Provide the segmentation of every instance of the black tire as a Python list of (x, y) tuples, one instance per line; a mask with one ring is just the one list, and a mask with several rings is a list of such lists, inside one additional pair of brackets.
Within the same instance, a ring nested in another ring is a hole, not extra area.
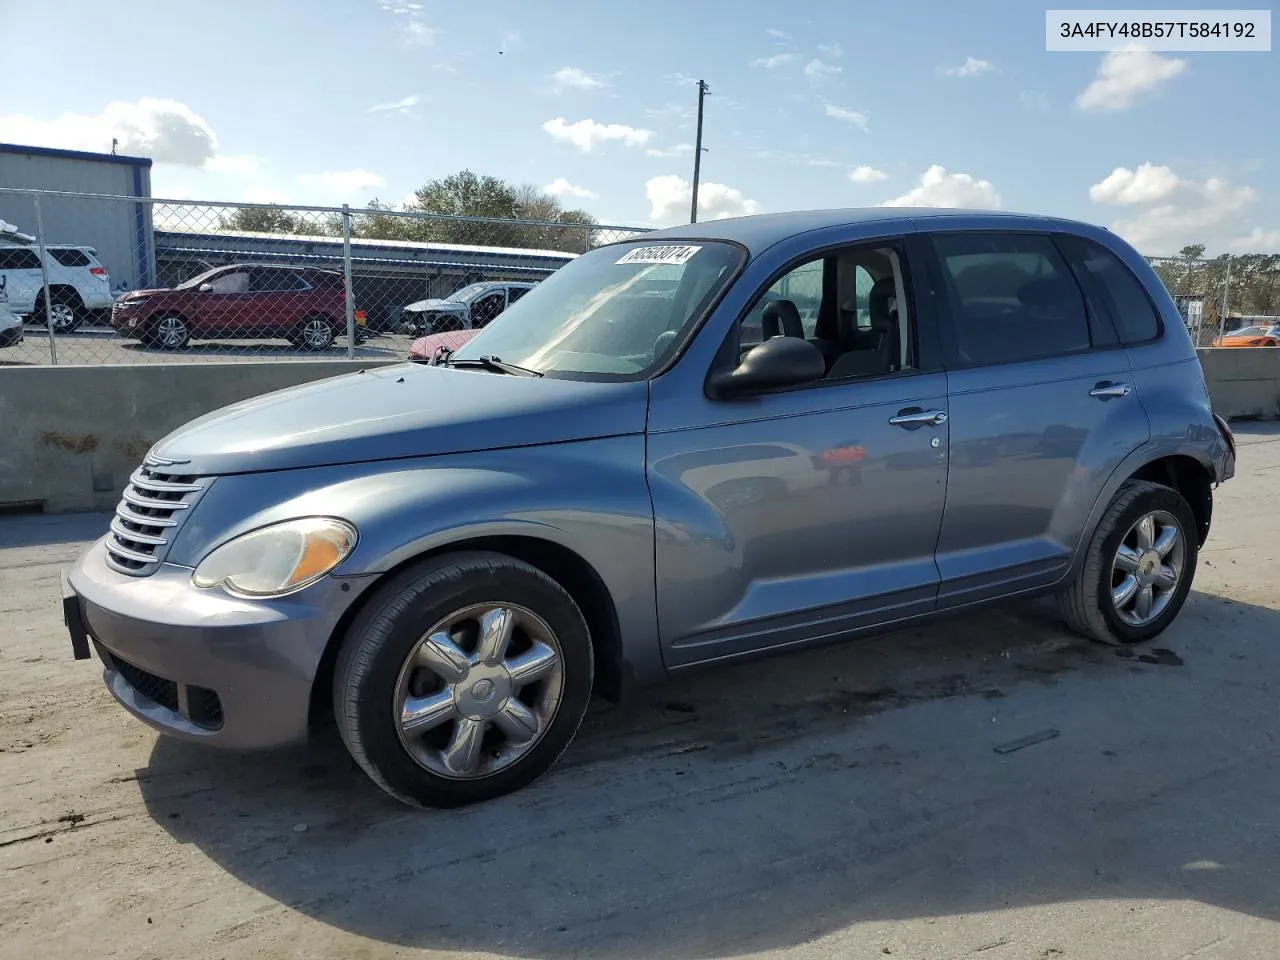
[[(64, 290), (56, 290), (51, 292), (51, 299), (54, 306), (53, 315), (54, 319), (53, 328), (55, 334), (65, 334), (73, 332), (83, 324), (86, 314), (84, 306), (77, 294)], [(37, 301), (35, 317), (40, 326), (48, 328), (49, 320), (49, 312), (46, 308), (42, 291)]]
[(300, 323), (297, 329), (289, 339), (294, 346), (314, 352), (321, 352), (329, 349), (335, 341), (335, 335), (332, 321), (324, 317), (317, 316), (307, 318)]
[(180, 350), (188, 346), (191, 338), (189, 325), (183, 317), (175, 315), (165, 315), (149, 321), (146, 330), (141, 339), (144, 346), (154, 349)]
[[(500, 553), (466, 552), (426, 561), (401, 573), (377, 589), (349, 627), (336, 661), (333, 688), (334, 716), (344, 744), (358, 765), (386, 792), (411, 806), (449, 808), (487, 800), (515, 791), (539, 777), (555, 763), (578, 730), (590, 700), (594, 669), (591, 637), (581, 611), (560, 584), (532, 566)], [(402, 744), (395, 715), (395, 692), (403, 664), (429, 628), (455, 611), (479, 603), (515, 603), (539, 615), (555, 633), (561, 655), (563, 686), (558, 708), (542, 734), (523, 756), (491, 775), (469, 779), (453, 779), (434, 773), (414, 759)]]
[[(1057, 596), (1060, 613), (1071, 629), (1085, 637), (1111, 645), (1125, 645), (1141, 643), (1152, 639), (1164, 631), (1178, 615), (1190, 591), (1196, 570), (1199, 544), (1198, 525), (1189, 504), (1175, 489), (1154, 482), (1130, 480), (1120, 488), (1098, 526), (1088, 546), (1083, 565), (1073, 580)], [(1112, 599), (1113, 562), (1125, 536), (1140, 518), (1155, 511), (1163, 511), (1177, 522), (1184, 549), (1181, 575), (1164, 610), (1150, 622), (1137, 627), (1121, 618)]]

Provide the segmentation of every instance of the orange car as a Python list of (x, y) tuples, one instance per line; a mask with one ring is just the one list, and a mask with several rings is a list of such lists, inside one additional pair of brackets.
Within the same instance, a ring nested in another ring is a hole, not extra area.
[(1272, 325), (1255, 325), (1228, 332), (1218, 337), (1214, 338), (1210, 345), (1214, 347), (1273, 347), (1280, 343), (1280, 324)]

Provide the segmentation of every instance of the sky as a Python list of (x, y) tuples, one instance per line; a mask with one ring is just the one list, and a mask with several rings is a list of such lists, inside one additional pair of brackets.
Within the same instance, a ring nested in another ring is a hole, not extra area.
[(689, 221), (698, 77), (707, 81), (699, 219), (783, 210), (906, 204), (1000, 209), (1070, 217), (1109, 226), (1149, 255), (1169, 255), (1189, 243), (1204, 243), (1209, 252), (1280, 252), (1280, 133), (1273, 100), (1280, 84), (1277, 53), (1045, 52), (1044, 7), (1018, 0), (939, 2), (649, 0), (644, 7), (580, 0), (491, 0), (483, 5), (432, 0), (225, 0), (217, 5), (131, 0), (115, 2), (0, 0), (0, 29), (6, 36), (55, 39), (43, 48), (57, 69), (34, 70), (10, 85), (0, 115), (0, 141), (94, 150), (151, 156), (153, 195), (164, 198), (359, 206), (374, 198), (398, 205), (423, 183), (465, 168), (546, 189), (608, 224), (662, 225)]

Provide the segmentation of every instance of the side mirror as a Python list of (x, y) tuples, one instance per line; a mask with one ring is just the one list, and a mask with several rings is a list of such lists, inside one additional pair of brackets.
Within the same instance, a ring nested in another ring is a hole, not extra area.
[(774, 337), (759, 344), (748, 353), (736, 368), (715, 374), (708, 385), (711, 395), (718, 400), (788, 388), (818, 381), (826, 374), (826, 363), (821, 351), (807, 340), (791, 337)]
[(203, 283), (198, 288), (199, 292), (205, 293), (212, 292), (214, 289), (213, 285), (209, 283)]

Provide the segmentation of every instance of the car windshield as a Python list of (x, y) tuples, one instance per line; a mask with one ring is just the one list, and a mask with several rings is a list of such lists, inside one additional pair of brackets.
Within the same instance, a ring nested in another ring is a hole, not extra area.
[(1258, 337), (1267, 335), (1271, 328), (1264, 326), (1251, 326), (1228, 332), (1227, 336)]
[(217, 267), (198, 274), (177, 285), (174, 289), (192, 289), (207, 281), (226, 268), (224, 267)]
[(745, 255), (736, 245), (720, 241), (700, 241), (696, 244), (651, 241), (611, 245), (593, 250), (566, 264), (523, 296), (451, 357), (455, 361), (489, 356), (552, 376), (601, 380), (642, 377), (665, 361), (690, 328), (734, 276)]
[(467, 301), (475, 296), (483, 290), (488, 288), (489, 285), (484, 283), (475, 283), (463, 287), (443, 299), (448, 301), (461, 303)]

